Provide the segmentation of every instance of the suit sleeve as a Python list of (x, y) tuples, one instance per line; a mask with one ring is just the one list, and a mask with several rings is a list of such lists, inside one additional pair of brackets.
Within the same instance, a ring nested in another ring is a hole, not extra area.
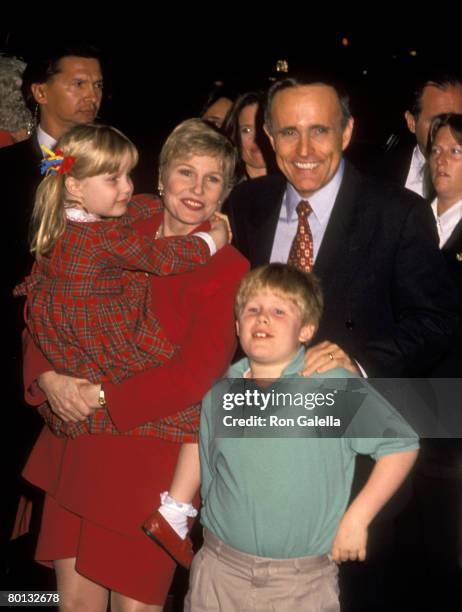
[(249, 266), (243, 258), (233, 263), (234, 269), (226, 274), (224, 270), (213, 283), (213, 289), (201, 294), (199, 289), (187, 334), (181, 344), (182, 348), (178, 355), (162, 367), (149, 370), (128, 379), (119, 384), (105, 383), (105, 394), (110, 415), (119, 431), (124, 431), (150, 421), (155, 421), (180, 411), (193, 404), (200, 402), (215, 380), (223, 375), (233, 356), (236, 346), (233, 306), (237, 286)]
[(458, 329), (460, 308), (454, 286), (447, 272), (443, 257), (437, 246), (436, 231), (430, 208), (421, 203), (411, 207), (403, 225), (395, 259), (393, 275), (393, 283), (390, 288), (396, 323), (388, 336), (368, 341), (364, 355), (354, 355), (365, 369), (369, 376), (377, 376), (385, 374), (390, 376), (413, 375), (424, 376), (451, 345), (454, 335), (454, 331)]
[(232, 245), (246, 257), (250, 260), (250, 251), (247, 240), (247, 234), (245, 228), (245, 214), (239, 210), (243, 203), (248, 203), (248, 198), (246, 190), (246, 184), (244, 183), (236, 186), (232, 191), (222, 207), (222, 212), (228, 216), (233, 236)]

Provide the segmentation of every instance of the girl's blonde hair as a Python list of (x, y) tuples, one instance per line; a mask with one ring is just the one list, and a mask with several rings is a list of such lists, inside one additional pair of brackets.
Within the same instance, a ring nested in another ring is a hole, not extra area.
[(70, 199), (65, 187), (65, 180), (67, 176), (71, 176), (78, 180), (102, 174), (117, 172), (128, 153), (134, 168), (138, 160), (138, 153), (134, 144), (124, 135), (111, 126), (89, 124), (76, 126), (60, 138), (56, 144), (56, 150), (61, 150), (64, 157), (70, 156), (75, 157), (75, 162), (70, 170), (64, 175), (59, 174), (46, 176), (42, 181), (37, 189), (30, 227), (31, 251), (38, 259), (50, 253), (56, 242), (64, 233), (66, 225), (65, 205), (74, 205), (79, 203)]

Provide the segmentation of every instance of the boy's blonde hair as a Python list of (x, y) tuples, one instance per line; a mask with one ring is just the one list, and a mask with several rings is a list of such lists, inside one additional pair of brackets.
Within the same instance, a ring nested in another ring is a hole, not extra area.
[(247, 302), (260, 291), (267, 289), (284, 299), (291, 300), (298, 308), (301, 314), (302, 325), (313, 324), (317, 330), (321, 318), (323, 307), (323, 296), (320, 283), (314, 274), (303, 272), (289, 265), (278, 263), (272, 263), (257, 268), (247, 273), (240, 283), (235, 300), (235, 315), (238, 320)]
[(235, 147), (225, 135), (209, 123), (199, 118), (192, 118), (182, 122), (171, 132), (161, 150), (159, 161), (159, 175), (162, 180), (167, 166), (173, 161), (179, 159), (186, 159), (194, 155), (209, 155), (218, 159), (223, 172), (225, 193), (229, 192), (233, 185), (234, 173), (237, 156)]
[(90, 124), (76, 126), (60, 138), (56, 144), (56, 150), (61, 150), (64, 157), (72, 156), (76, 159), (70, 171), (62, 175), (58, 174), (46, 176), (40, 184), (37, 190), (30, 226), (31, 248), (37, 259), (50, 253), (57, 240), (63, 235), (66, 225), (65, 209), (66, 205), (75, 205), (80, 203), (71, 200), (65, 189), (65, 181), (67, 176), (71, 176), (78, 180), (102, 174), (117, 172), (127, 154), (130, 156), (133, 168), (138, 162), (138, 153), (136, 147), (127, 137), (118, 130), (110, 126)]

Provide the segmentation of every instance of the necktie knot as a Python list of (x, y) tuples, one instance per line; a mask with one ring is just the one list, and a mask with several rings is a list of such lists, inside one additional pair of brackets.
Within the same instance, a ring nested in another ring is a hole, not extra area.
[(300, 217), (312, 212), (312, 208), (308, 201), (302, 200), (301, 200), (297, 206), (296, 209), (297, 215)]

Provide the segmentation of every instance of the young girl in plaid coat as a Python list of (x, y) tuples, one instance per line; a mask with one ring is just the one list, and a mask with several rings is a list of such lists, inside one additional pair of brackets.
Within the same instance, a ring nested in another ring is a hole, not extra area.
[[(165, 363), (175, 354), (176, 348), (165, 335), (150, 310), (149, 274), (165, 275), (186, 272), (209, 260), (211, 253), (228, 243), (228, 232), (224, 220), (216, 218), (209, 233), (182, 237), (161, 238), (161, 231), (149, 238), (138, 234), (132, 226), (133, 222), (151, 217), (162, 210), (161, 201), (139, 195), (132, 200), (133, 186), (129, 175), (139, 158), (134, 144), (115, 128), (101, 125), (81, 125), (72, 129), (59, 140), (55, 154), (48, 150), (48, 158), (43, 161), (42, 172), (47, 174), (38, 188), (31, 222), (31, 249), (37, 259), (31, 274), (15, 291), (15, 295), (27, 295), (25, 314), (28, 328), (35, 342), (58, 372), (84, 378), (95, 383), (107, 380), (118, 382), (137, 372)], [(82, 433), (117, 433), (106, 410), (99, 410), (83, 422), (65, 423), (46, 404), (38, 409), (54, 433), (74, 437)]]

